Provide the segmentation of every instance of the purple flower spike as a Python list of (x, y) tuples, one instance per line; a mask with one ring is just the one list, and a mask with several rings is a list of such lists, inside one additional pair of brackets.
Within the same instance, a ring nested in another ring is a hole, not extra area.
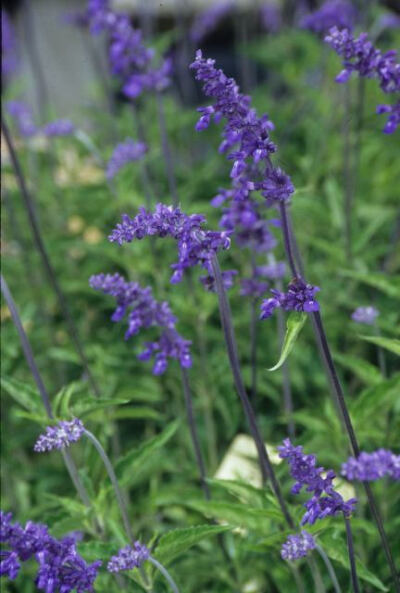
[(303, 530), (300, 534), (289, 535), (286, 541), (282, 546), (281, 551), (281, 555), (283, 559), (288, 560), (295, 560), (307, 556), (309, 551), (315, 549), (316, 543), (312, 535), (307, 532)]
[(34, 451), (39, 452), (50, 451), (54, 449), (63, 449), (76, 442), (80, 439), (84, 432), (84, 428), (83, 423), (78, 419), (76, 418), (71, 421), (60, 421), (56, 426), (46, 427), (46, 433), (39, 437), (34, 447)]
[(230, 12), (233, 7), (233, 0), (220, 0), (220, 1), (213, 3), (198, 15), (196, 17), (189, 32), (189, 36), (192, 42), (197, 45), (201, 43), (205, 38), (217, 28), (219, 23)]
[(67, 136), (73, 134), (75, 130), (75, 125), (69, 120), (65, 119), (56, 120), (48, 123), (43, 126), (41, 130), (43, 134), (49, 137)]
[(139, 361), (147, 361), (154, 357), (153, 374), (158, 375), (164, 373), (168, 365), (168, 358), (177, 359), (184, 368), (190, 367), (192, 363), (190, 348), (191, 342), (182, 338), (175, 328), (176, 320), (167, 302), (158, 302), (154, 298), (150, 287), (142, 288), (137, 282), (127, 282), (120, 274), (108, 275), (101, 274), (90, 278), (91, 287), (114, 297), (117, 303), (117, 307), (112, 317), (113, 321), (120, 322), (127, 313), (128, 328), (125, 334), (125, 340), (137, 334), (143, 329), (154, 327), (160, 328), (161, 332), (159, 340), (151, 342), (146, 342), (143, 350), (138, 356)]
[(113, 178), (121, 168), (125, 166), (127, 163), (137, 161), (142, 159), (147, 150), (147, 146), (142, 142), (136, 142), (131, 139), (127, 139), (125, 142), (118, 144), (114, 150), (110, 159), (107, 165), (106, 175), (109, 180)]
[(171, 266), (174, 272), (171, 278), (171, 283), (178, 283), (182, 280), (185, 269), (198, 265), (207, 270), (208, 274), (212, 275), (211, 259), (217, 252), (230, 246), (229, 232), (220, 232), (205, 230), (202, 227), (206, 219), (200, 215), (187, 215), (178, 208), (159, 203), (156, 207), (154, 212), (141, 208), (136, 216), (132, 218), (125, 214), (122, 218), (122, 222), (116, 226), (109, 237), (109, 241), (121, 244), (149, 236), (170, 237), (176, 240), (179, 261)]
[(107, 570), (111, 573), (117, 573), (121, 571), (130, 570), (141, 566), (150, 556), (150, 552), (146, 546), (138, 541), (133, 543), (133, 547), (127, 546), (119, 550), (118, 555), (112, 556), (107, 566)]
[(38, 570), (35, 580), (36, 588), (47, 593), (92, 593), (94, 582), (97, 576), (98, 569), (102, 563), (97, 561), (89, 565), (81, 558), (76, 549), (76, 540), (72, 537), (67, 537), (57, 540), (50, 535), (46, 526), (28, 521), (24, 528), (20, 524), (11, 522), (11, 514), (6, 514), (0, 511), (1, 531), (1, 542), (9, 548), (0, 552), (0, 574), (11, 579), (16, 578), (21, 567), (21, 563), (34, 558), (38, 564)]
[(323, 33), (335, 26), (341, 29), (344, 28), (352, 30), (356, 20), (357, 12), (352, 3), (346, 0), (327, 0), (319, 9), (303, 18), (301, 22), (302, 27), (316, 33)]
[(400, 65), (396, 60), (396, 50), (391, 50), (383, 54), (380, 50), (376, 49), (368, 39), (366, 33), (362, 33), (356, 40), (347, 29), (340, 30), (336, 27), (333, 27), (325, 38), (325, 40), (343, 60), (344, 69), (337, 77), (337, 82), (346, 82), (353, 72), (358, 72), (359, 76), (369, 78), (374, 78), (378, 80), (381, 88), (385, 93), (400, 92)]
[(304, 455), (302, 446), (294, 446), (289, 439), (284, 439), (283, 446), (278, 447), (279, 455), (289, 463), (291, 475), (296, 481), (292, 489), (292, 494), (298, 494), (303, 488), (314, 494), (304, 505), (307, 510), (302, 519), (301, 524), (314, 524), (318, 519), (322, 519), (327, 516), (334, 516), (339, 513), (343, 513), (347, 518), (351, 515), (357, 500), (353, 499), (345, 501), (339, 493), (334, 490), (333, 481), (336, 475), (331, 469), (327, 471), (322, 467), (318, 467), (315, 455)]
[(379, 315), (379, 311), (375, 307), (371, 306), (364, 307), (359, 307), (352, 313), (351, 317), (355, 322), (369, 325), (373, 325), (376, 319)]
[(350, 457), (347, 462), (343, 464), (341, 474), (349, 480), (370, 481), (375, 481), (387, 476), (397, 481), (400, 481), (400, 455), (396, 455), (388, 450), (380, 449), (371, 453), (362, 452), (358, 458)]

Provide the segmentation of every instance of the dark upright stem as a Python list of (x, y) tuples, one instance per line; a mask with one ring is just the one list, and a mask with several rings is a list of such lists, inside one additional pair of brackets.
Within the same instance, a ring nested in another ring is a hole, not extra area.
[(33, 76), (37, 92), (37, 96), (38, 106), (41, 117), (43, 123), (45, 119), (46, 108), (49, 106), (49, 96), (48, 89), (37, 47), (36, 41), (34, 21), (31, 4), (31, 0), (25, 0), (23, 4), (25, 15), (24, 21), (25, 27), (24, 26), (27, 44), (27, 51), (31, 64)]
[(38, 250), (46, 273), (50, 283), (55, 293), (61, 310), (64, 316), (71, 339), (75, 347), (94, 393), (99, 397), (100, 393), (97, 384), (92, 375), (72, 316), (70, 312), (68, 304), (59, 284), (47, 252), (39, 227), (36, 217), (31, 197), (26, 184), (25, 179), (18, 157), (14, 148), (8, 128), (2, 117), (1, 125), (19, 188), (24, 201), (35, 244)]
[(350, 520), (346, 517), (344, 517), (345, 524), (346, 526), (346, 530), (347, 544), (349, 557), (351, 576), (352, 585), (354, 593), (360, 593), (357, 574), (356, 569), (355, 557), (354, 552), (352, 531), (351, 529)]
[(345, 236), (346, 256), (350, 263), (352, 258), (352, 228), (353, 192), (353, 185), (351, 161), (350, 119), (351, 115), (351, 104), (350, 89), (349, 85), (345, 85), (344, 94), (345, 105), (343, 127), (344, 142), (343, 159), (343, 177), (345, 197), (344, 217), (345, 219)]
[(201, 484), (206, 500), (210, 500), (210, 493), (206, 478), (206, 474), (205, 465), (198, 436), (193, 410), (193, 404), (189, 382), (188, 373), (187, 369), (181, 366), (182, 380), (185, 402), (188, 423), (197, 464), (199, 471)]
[(257, 394), (257, 334), (258, 314), (257, 299), (253, 298), (251, 300), (251, 308), (250, 331), (250, 352), (251, 374), (251, 398), (254, 404)]
[(262, 477), (264, 482), (268, 479), (270, 480), (272, 489), (278, 501), (287, 524), (294, 529), (294, 523), (291, 517), (284, 501), (280, 487), (276, 477), (258, 427), (254, 411), (251, 405), (245, 389), (241, 373), (235, 337), (232, 323), (230, 307), (223, 284), (219, 265), (216, 255), (212, 260), (212, 266), (219, 303), (221, 322), (226, 343), (229, 360), (236, 388), (240, 399), (257, 449)]
[[(33, 377), (40, 395), (47, 415), (50, 419), (54, 419), (52, 408), (48, 394), (35, 361), (33, 353), (28, 339), (22, 324), (17, 308), (9, 288), (3, 276), (1, 274), (1, 291), (7, 304), (14, 324), (17, 330), (25, 358)], [(90, 500), (85, 488), (81, 481), (75, 464), (69, 451), (65, 450), (62, 453), (67, 468), (74, 485), (85, 506), (90, 506)]]
[[(142, 180), (143, 187), (145, 195), (146, 203), (148, 209), (152, 207), (154, 193), (152, 187), (150, 174), (147, 165), (142, 159), (140, 162), (140, 168)], [(134, 117), (137, 132), (139, 140), (147, 145), (146, 136), (144, 130), (141, 120), (137, 105), (132, 102), (132, 109)]]
[[(347, 434), (349, 438), (352, 450), (355, 457), (359, 456), (360, 450), (345, 400), (343, 390), (337, 374), (322, 321), (319, 310), (311, 314), (313, 320), (314, 332), (320, 352), (335, 398), (335, 402), (342, 416)], [(390, 569), (395, 586), (395, 592), (400, 593), (400, 581), (384, 527), (382, 518), (379, 511), (372, 491), (368, 482), (363, 482), (363, 484), (367, 497), (370, 510), (373, 516), (379, 532), (382, 544)], [(283, 223), (287, 218), (285, 204), (281, 204), (282, 224), (286, 252), (289, 262), (294, 262), (292, 251), (290, 231), (287, 235), (284, 229), (288, 230), (288, 225)], [(296, 265), (292, 270), (295, 275), (297, 274)]]
[(167, 131), (164, 104), (163, 98), (160, 92), (156, 92), (157, 107), (162, 147), (169, 189), (172, 199), (173, 205), (177, 208), (179, 201), (175, 176), (173, 156), (170, 148)]
[(285, 250), (291, 272), (294, 278), (301, 277), (299, 273), (296, 266), (294, 252), (292, 244), (291, 235), (288, 217), (286, 206), (284, 202), (280, 202), (279, 208), (280, 208), (283, 235)]

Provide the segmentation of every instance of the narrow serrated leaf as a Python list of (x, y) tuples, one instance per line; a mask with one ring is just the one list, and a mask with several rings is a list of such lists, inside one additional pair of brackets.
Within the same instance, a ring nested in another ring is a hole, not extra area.
[(228, 530), (233, 529), (229, 526), (218, 526), (206, 524), (187, 528), (177, 529), (169, 532), (162, 536), (156, 549), (155, 556), (162, 564), (167, 564), (177, 557), (185, 553), (188, 549), (202, 540), (211, 537)]

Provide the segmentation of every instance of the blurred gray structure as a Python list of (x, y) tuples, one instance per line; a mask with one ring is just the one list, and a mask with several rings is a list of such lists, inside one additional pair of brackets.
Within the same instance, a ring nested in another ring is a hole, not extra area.
[[(103, 58), (104, 68), (106, 68), (104, 42), (101, 37), (95, 38), (89, 36), (78, 28), (66, 22), (66, 15), (84, 8), (85, 4), (84, 0), (25, 0), (30, 3), (30, 17), (34, 30), (34, 40), (48, 93), (49, 103), (57, 117), (66, 117), (82, 108), (82, 105), (87, 105), (93, 95), (93, 89), (98, 82), (98, 78), (90, 52), (90, 46), (99, 58)], [(20, 56), (20, 73), (24, 81), (23, 94), (36, 113), (40, 113), (37, 89), (33, 79), (31, 42), (27, 34), (26, 7), (22, 5), (16, 16), (15, 22)]]

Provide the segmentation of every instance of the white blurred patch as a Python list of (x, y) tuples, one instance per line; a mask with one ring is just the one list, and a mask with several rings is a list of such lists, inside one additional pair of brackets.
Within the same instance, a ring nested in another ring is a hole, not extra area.
[[(241, 480), (250, 484), (255, 487), (260, 488), (262, 485), (261, 473), (259, 467), (256, 447), (253, 438), (248, 435), (240, 434), (235, 437), (220, 464), (215, 475), (215, 479), (226, 480)], [(276, 447), (266, 444), (267, 451), (272, 464), (278, 464), (282, 462), (277, 452)]]

